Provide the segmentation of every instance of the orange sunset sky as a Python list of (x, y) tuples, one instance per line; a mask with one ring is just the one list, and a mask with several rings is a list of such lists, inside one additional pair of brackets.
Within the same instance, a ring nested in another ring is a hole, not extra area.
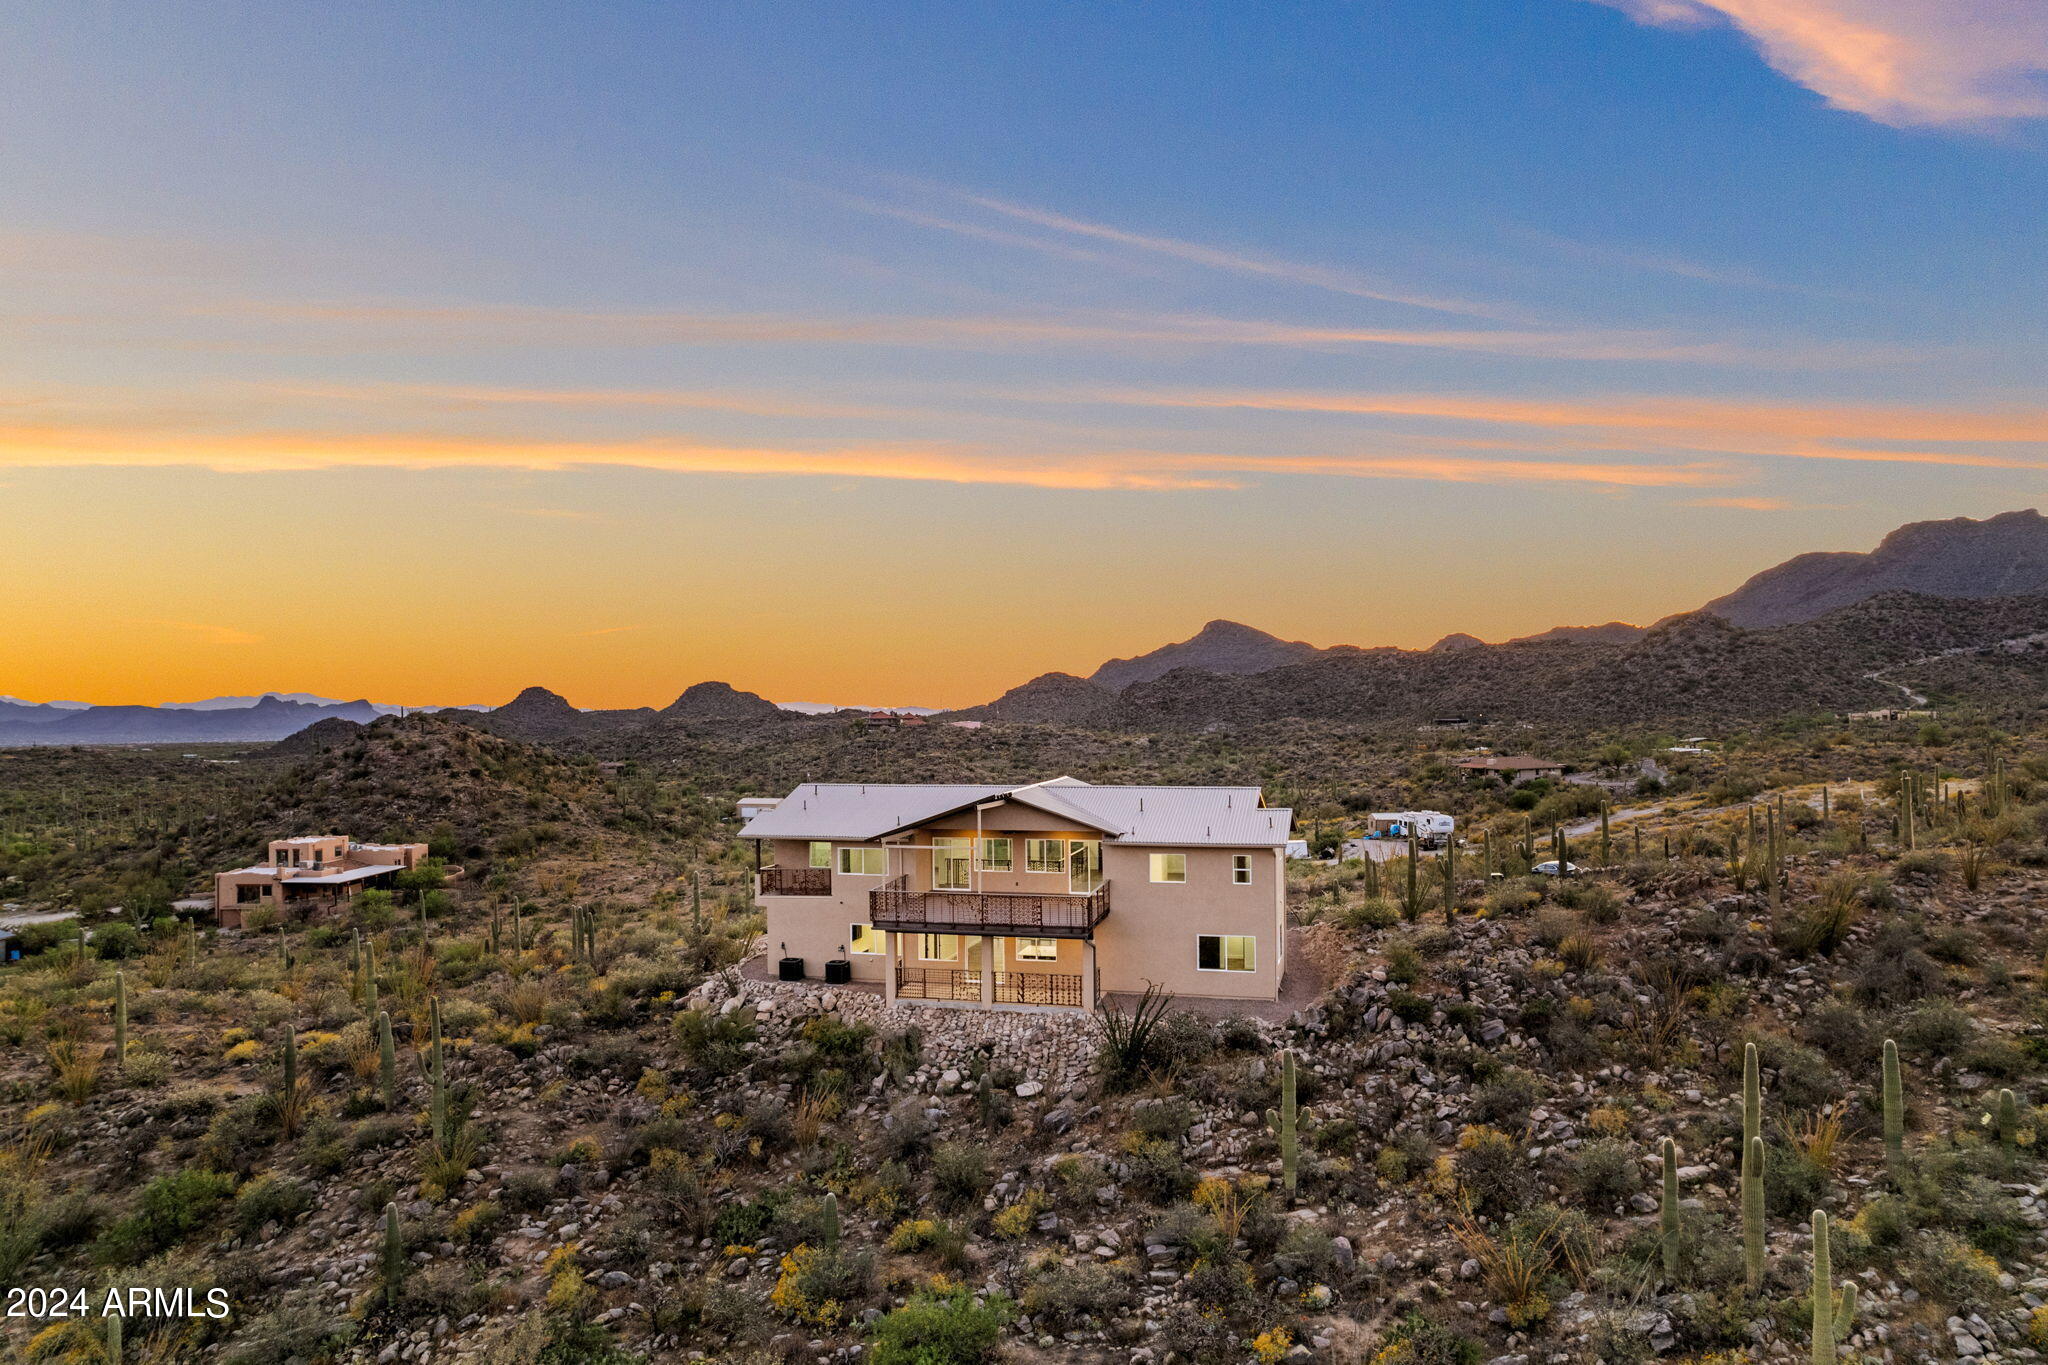
[(2048, 19), (2005, 0), (1955, 0), (1971, 24), (1934, 24), (1909, 0), (1539, 0), (1248, 7), (761, 6), (450, 9), (166, 6), (146, 18), (61, 6), (0, 20), (0, 538), (0, 694), (147, 704), (277, 689), (415, 705), (496, 703), (537, 682), (586, 707), (660, 705), (706, 677), (793, 702), (968, 705), (1049, 669), (1083, 672), (1232, 617), (1291, 639), (1420, 647), (1453, 630), (1488, 638), (1687, 610), (1801, 550), (1868, 548), (1900, 522), (2038, 505), (2048, 458), (2043, 235), (2013, 230), (2046, 201)]

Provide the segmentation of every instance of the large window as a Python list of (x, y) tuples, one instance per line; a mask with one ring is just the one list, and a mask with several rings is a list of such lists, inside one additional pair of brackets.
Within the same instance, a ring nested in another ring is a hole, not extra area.
[(1062, 839), (1026, 839), (1027, 872), (1061, 873), (1066, 871), (1066, 858), (1067, 842)]
[(1015, 940), (1016, 954), (1019, 961), (1030, 961), (1049, 962), (1058, 960), (1059, 952), (1058, 940), (1051, 938), (1019, 938)]
[(922, 934), (920, 938), (920, 959), (929, 962), (951, 962), (957, 960), (959, 953), (959, 936), (948, 934)]
[(932, 887), (937, 890), (969, 890), (972, 884), (971, 869), (972, 839), (948, 837), (932, 839)]
[(828, 841), (811, 841), (808, 846), (809, 860), (808, 865), (813, 868), (830, 868), (832, 864), (832, 844)]
[(863, 923), (849, 924), (847, 948), (850, 953), (879, 954), (883, 952), (882, 936), (871, 925)]
[(1241, 854), (1232, 856), (1232, 878), (1234, 884), (1247, 885), (1252, 882), (1252, 868), (1250, 855)]
[(886, 850), (879, 848), (841, 847), (838, 851), (838, 871), (843, 874), (880, 876), (886, 873)]
[(1187, 879), (1187, 855), (1183, 853), (1152, 853), (1150, 857), (1150, 880), (1155, 883), (1184, 883)]
[(979, 863), (982, 870), (1007, 872), (1013, 870), (1013, 840), (1008, 837), (984, 837), (980, 845)]
[(1198, 969), (1206, 971), (1252, 972), (1256, 970), (1255, 951), (1255, 937), (1248, 935), (1198, 935)]

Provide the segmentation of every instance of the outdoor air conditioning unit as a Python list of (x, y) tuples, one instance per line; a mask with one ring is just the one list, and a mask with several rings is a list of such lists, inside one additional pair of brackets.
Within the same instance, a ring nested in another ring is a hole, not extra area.
[(802, 981), (805, 976), (805, 961), (802, 957), (784, 956), (779, 961), (778, 978), (783, 981)]
[(851, 965), (849, 959), (831, 959), (824, 964), (824, 979), (827, 984), (848, 984), (851, 979)]

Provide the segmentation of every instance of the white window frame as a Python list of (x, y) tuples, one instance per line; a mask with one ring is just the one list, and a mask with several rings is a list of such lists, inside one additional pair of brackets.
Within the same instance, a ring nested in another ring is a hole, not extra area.
[[(847, 950), (850, 954), (871, 955), (882, 955), (881, 933), (870, 924), (856, 922), (848, 925)], [(864, 938), (875, 943), (876, 947), (864, 948), (857, 946)]]
[[(1026, 838), (1026, 871), (1031, 873), (1064, 875), (1067, 871), (1068, 841), (1063, 838)], [(1050, 866), (1042, 865), (1048, 860), (1043, 856), (1033, 856), (1032, 851), (1034, 846), (1050, 851), (1056, 857), (1056, 864)]]
[[(974, 840), (968, 836), (941, 836), (932, 838), (931, 844), (932, 874), (932, 890), (967, 891), (973, 889), (974, 853)], [(939, 867), (944, 853), (944, 861), (959, 860), (965, 864), (966, 881), (941, 885), (939, 879)]]
[[(837, 849), (836, 869), (840, 875), (875, 876), (886, 876), (887, 849), (846, 844)], [(850, 865), (854, 854), (859, 854), (863, 863), (870, 861), (870, 855), (882, 865), (875, 870), (856, 869)]]
[[(1244, 974), (1255, 974), (1257, 970), (1257, 936), (1248, 934), (1197, 934), (1196, 970), (1202, 972)], [(1232, 967), (1228, 965), (1229, 957), (1226, 944), (1233, 939), (1242, 940), (1247, 946), (1246, 956), (1249, 965), (1242, 967)], [(1201, 945), (1204, 939), (1214, 939), (1218, 941), (1217, 960), (1221, 965), (1214, 967), (1203, 967)]]
[(1251, 855), (1245, 854), (1232, 855), (1232, 882), (1236, 885), (1251, 885), (1253, 880)]
[[(920, 961), (931, 962), (959, 963), (961, 956), (961, 945), (960, 936), (956, 934), (944, 934), (924, 933), (919, 935), (918, 956)], [(928, 951), (933, 945), (934, 940), (951, 940), (951, 952), (943, 955), (933, 955)]]
[[(1008, 836), (984, 836), (976, 853), (976, 863), (980, 870), (987, 871), (1010, 872), (1014, 870), (1015, 840)], [(1001, 843), (1004, 850), (1000, 863), (988, 855), (989, 846)]]
[(1018, 937), (1013, 940), (1016, 947), (1015, 957), (1017, 961), (1056, 962), (1059, 957), (1059, 940), (1055, 938)]
[(808, 866), (812, 868), (823, 868), (830, 870), (834, 867), (833, 846), (829, 840), (815, 840), (808, 843)]
[[(1185, 884), (1188, 879), (1187, 854), (1183, 852), (1154, 852), (1149, 855), (1150, 881), (1156, 884)], [(1171, 871), (1172, 860), (1178, 860), (1179, 876), (1161, 876), (1162, 871)]]

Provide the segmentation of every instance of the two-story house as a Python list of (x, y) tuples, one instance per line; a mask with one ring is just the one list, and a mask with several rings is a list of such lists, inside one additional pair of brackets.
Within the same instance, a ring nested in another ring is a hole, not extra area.
[(1024, 785), (804, 784), (766, 810), (756, 806), (740, 832), (773, 858), (757, 875), (769, 949), (818, 978), (828, 962), (846, 961), (853, 980), (879, 983), (886, 998), (988, 1006), (1059, 1006), (1092, 1010), (1103, 992), (1138, 992), (1153, 983), (1176, 995), (1276, 1000), (1286, 966), (1285, 857), (1292, 811), (1265, 806), (1257, 787), (1108, 786), (1063, 777)]
[(261, 863), (215, 874), (215, 907), (218, 922), (225, 928), (241, 928), (247, 911), (265, 905), (284, 916), (331, 908), (353, 897), (362, 888), (389, 884), (397, 873), (417, 867), (429, 857), (425, 843), (391, 844), (356, 843), (344, 836), (321, 835), (272, 840)]

